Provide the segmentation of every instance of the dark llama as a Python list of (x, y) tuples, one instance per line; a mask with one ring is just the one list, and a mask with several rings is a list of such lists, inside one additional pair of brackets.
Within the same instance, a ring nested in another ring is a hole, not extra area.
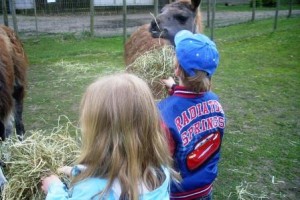
[(166, 45), (174, 45), (174, 37), (177, 32), (181, 30), (189, 30), (195, 33), (201, 33), (203, 28), (199, 8), (201, 0), (178, 0), (163, 7), (160, 13), (150, 24), (146, 24), (140, 27), (132, 34), (128, 40), (125, 45), (125, 62), (126, 66), (127, 66), (134, 62), (136, 58), (148, 51), (156, 48), (160, 48)]
[(23, 46), (20, 40), (11, 28), (7, 27), (3, 25), (0, 25), (0, 138), (3, 142), (13, 131), (13, 122), (14, 120), (16, 132), (19, 139), (22, 140), (25, 132), (24, 125), (22, 120), (23, 106), (23, 101), (25, 96), (25, 92), (27, 77), (28, 60), (23, 48)]

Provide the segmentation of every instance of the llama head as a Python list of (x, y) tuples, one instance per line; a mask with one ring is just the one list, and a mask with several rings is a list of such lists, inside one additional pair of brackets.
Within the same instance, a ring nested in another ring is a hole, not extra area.
[(198, 8), (200, 4), (201, 0), (179, 0), (174, 2), (163, 7), (160, 13), (156, 18), (152, 20), (149, 30), (153, 38), (163, 38), (169, 40), (174, 46), (174, 40), (175, 34), (181, 30), (188, 30), (192, 32), (201, 32), (201, 22), (199, 10)]

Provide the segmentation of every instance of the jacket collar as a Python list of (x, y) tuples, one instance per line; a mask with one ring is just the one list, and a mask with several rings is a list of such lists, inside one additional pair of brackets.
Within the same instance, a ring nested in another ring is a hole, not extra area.
[(201, 92), (199, 93), (191, 91), (190, 91), (186, 88), (183, 86), (175, 85), (170, 92), (170, 96), (171, 95), (187, 98), (194, 98), (203, 96), (205, 93), (206, 92)]

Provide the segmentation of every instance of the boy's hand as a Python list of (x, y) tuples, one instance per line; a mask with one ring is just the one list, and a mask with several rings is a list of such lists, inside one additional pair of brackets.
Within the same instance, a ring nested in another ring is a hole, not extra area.
[(174, 79), (171, 77), (167, 78), (169, 79), (162, 79), (161, 82), (169, 89), (171, 89), (174, 84), (176, 84)]

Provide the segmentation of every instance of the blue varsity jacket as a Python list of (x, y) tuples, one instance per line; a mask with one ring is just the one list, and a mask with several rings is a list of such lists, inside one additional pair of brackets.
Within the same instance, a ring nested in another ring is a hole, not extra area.
[(213, 182), (217, 176), (218, 168), (218, 162), (220, 158), (220, 148), (225, 126), (225, 115), (221, 105), (218, 100), (218, 96), (212, 92), (207, 92), (198, 94), (187, 90), (181, 86), (175, 86), (173, 95), (170, 96), (158, 103), (158, 107), (163, 121), (168, 128), (172, 139), (174, 140), (175, 145), (174, 156), (175, 168), (179, 171), (182, 177), (181, 184), (171, 183), (171, 199), (186, 199), (190, 196), (194, 198), (207, 195), (211, 190)]

